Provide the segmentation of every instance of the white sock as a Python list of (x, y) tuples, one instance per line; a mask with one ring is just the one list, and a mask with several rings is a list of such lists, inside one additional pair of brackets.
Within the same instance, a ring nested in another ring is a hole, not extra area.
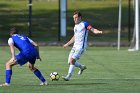
[(75, 65), (70, 65), (69, 68), (67, 78), (70, 78), (72, 75), (74, 71)]
[(80, 68), (81, 70), (82, 66), (77, 60), (75, 63), (75, 66)]

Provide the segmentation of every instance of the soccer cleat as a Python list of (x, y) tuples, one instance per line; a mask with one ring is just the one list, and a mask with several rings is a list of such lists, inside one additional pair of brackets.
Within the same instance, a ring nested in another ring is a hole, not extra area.
[(78, 73), (78, 75), (81, 75), (85, 69), (87, 69), (85, 65), (82, 65), (82, 69), (81, 67)]
[(48, 84), (46, 80), (45, 82), (41, 82), (40, 84), (41, 86), (46, 85), (47, 87)]
[(62, 76), (62, 79), (66, 81), (69, 81), (69, 78), (65, 77), (66, 76)]
[(2, 84), (0, 84), (0, 87), (5, 86), (10, 86), (10, 84), (6, 83)]

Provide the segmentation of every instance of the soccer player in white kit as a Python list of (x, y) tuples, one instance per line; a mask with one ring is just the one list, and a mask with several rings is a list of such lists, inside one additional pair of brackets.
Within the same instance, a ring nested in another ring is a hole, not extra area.
[(82, 21), (82, 16), (80, 12), (79, 11), (75, 11), (73, 17), (75, 25), (74, 28), (74, 34), (72, 38), (65, 44), (64, 43), (63, 47), (66, 48), (73, 43), (74, 43), (74, 44), (71, 50), (68, 58), (68, 62), (69, 66), (68, 73), (66, 76), (62, 76), (62, 77), (65, 81), (69, 81), (74, 71), (74, 68), (77, 67), (80, 69), (78, 73), (80, 76), (82, 73), (86, 68), (86, 66), (79, 63), (78, 60), (83, 53), (87, 46), (87, 40), (88, 32), (89, 30), (95, 34), (102, 34), (102, 31), (100, 31), (94, 28), (91, 25), (84, 21)]

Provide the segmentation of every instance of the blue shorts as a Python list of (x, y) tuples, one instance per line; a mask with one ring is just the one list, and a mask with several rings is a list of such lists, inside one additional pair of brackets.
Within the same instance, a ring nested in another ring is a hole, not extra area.
[(16, 54), (16, 59), (18, 64), (22, 66), (23, 65), (28, 62), (32, 64), (35, 64), (36, 58), (36, 54), (35, 53), (31, 53), (25, 54), (21, 52), (17, 55)]

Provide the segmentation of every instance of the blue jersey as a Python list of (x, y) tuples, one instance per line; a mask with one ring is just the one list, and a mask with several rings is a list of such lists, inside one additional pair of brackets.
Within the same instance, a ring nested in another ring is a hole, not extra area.
[(10, 37), (12, 38), (9, 38), (8, 42), (9, 44), (13, 43), (16, 48), (19, 49), (20, 52), (17, 56), (16, 54), (16, 59), (18, 64), (22, 65), (29, 61), (29, 63), (34, 64), (37, 57), (38, 52), (37, 51), (32, 43), (33, 41), (27, 37), (22, 35), (16, 34), (15, 34)]
[(15, 47), (19, 49), (19, 51), (25, 53), (30, 51), (34, 51), (35, 50), (34, 47), (29, 40), (28, 37), (21, 35), (17, 34), (10, 37), (13, 39), (14, 45)]

